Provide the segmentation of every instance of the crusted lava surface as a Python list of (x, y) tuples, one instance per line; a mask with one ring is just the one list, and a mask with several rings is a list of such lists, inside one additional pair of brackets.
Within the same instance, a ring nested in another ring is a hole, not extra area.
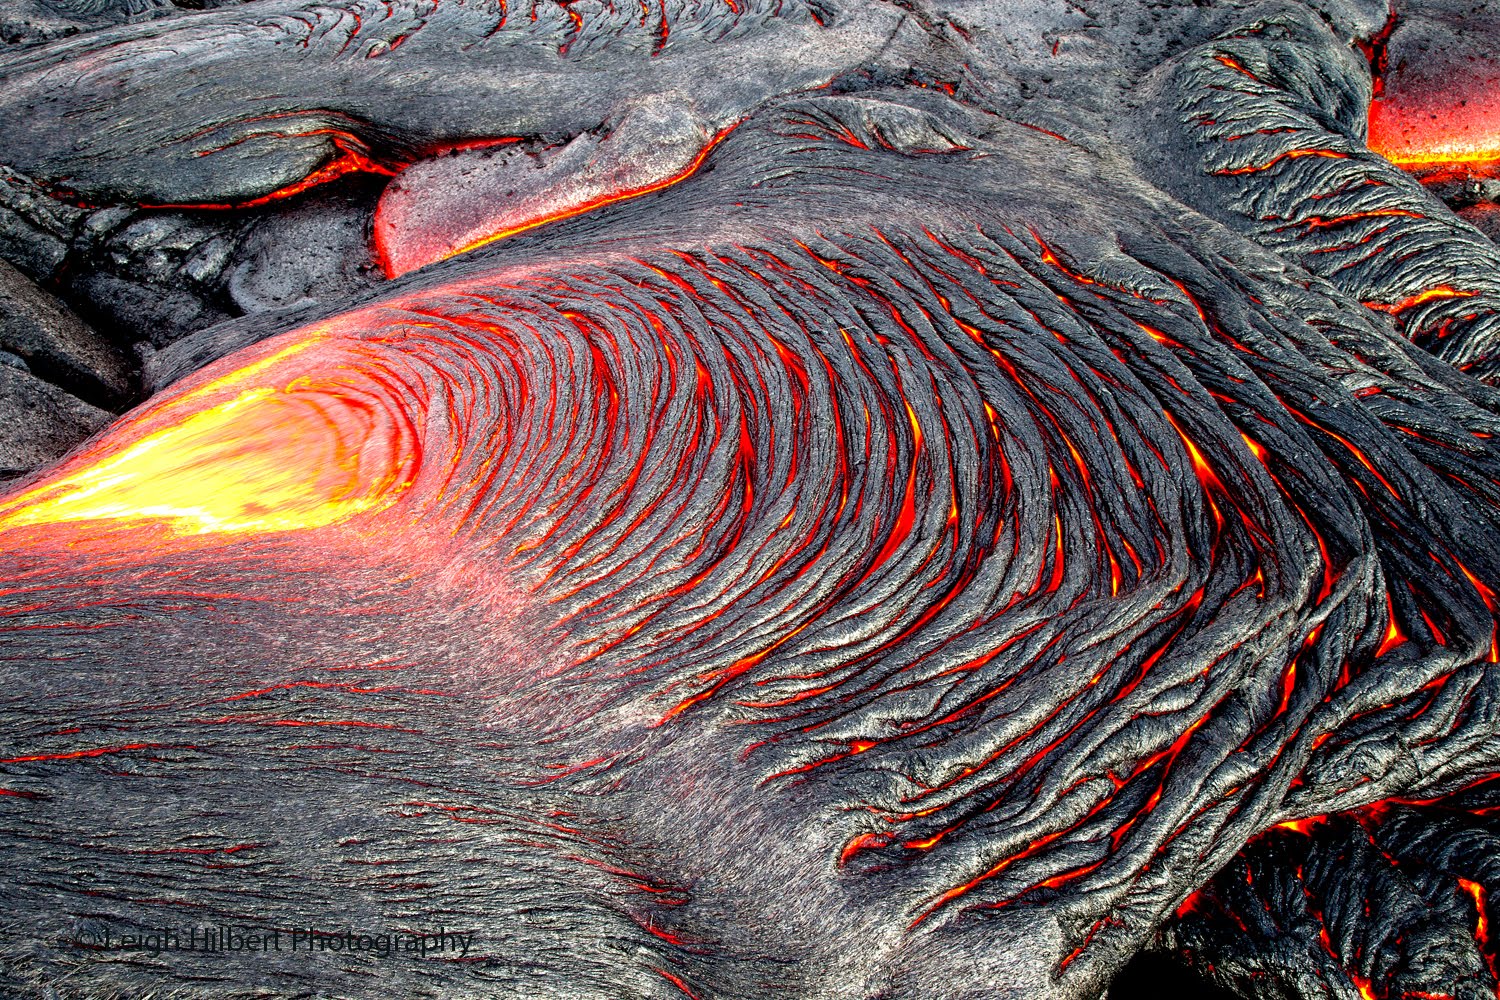
[[(1482, 177), (1483, 142), (1434, 141), (1424, 159), (1371, 151), (1370, 102), (1402, 108), (1399, 53), (1464, 21), (1461, 13), (1354, 4), (1228, 6), (754, 3), (323, 4), (263, 0), (202, 11), (79, 9), (0, 56), (0, 122), (0, 159), (15, 173), (0, 235), (63, 248), (16, 265), (66, 299), (124, 234), (193, 219), (198, 282), (254, 316), (209, 316), (140, 355), (137, 407), (0, 495), (0, 846), (6, 900), (0, 984), (49, 996), (446, 996), (1095, 1000), (1134, 957), (1154, 952), (1246, 997), (1492, 997), (1498, 966), (1489, 933), (1500, 759), (1500, 394), (1494, 388), (1500, 248), (1443, 202), (1452, 169)], [(295, 931), (465, 934), (463, 948), (415, 957), (293, 946)], [(274, 950), (120, 947), (121, 935), (191, 927), (280, 936)], [(334, 217), (326, 261), (276, 285), (285, 247)], [(374, 186), (343, 214), (295, 214), (353, 174)], [(180, 293), (175, 269), (131, 286)]]

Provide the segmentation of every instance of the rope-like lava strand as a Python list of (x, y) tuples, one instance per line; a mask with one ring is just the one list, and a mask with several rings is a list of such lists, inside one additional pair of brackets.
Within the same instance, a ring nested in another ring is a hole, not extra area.
[(1161, 134), (1184, 137), (1207, 179), (1169, 173), (1155, 156), (1142, 156), (1151, 177), (1201, 210), (1297, 262), (1371, 308), (1392, 315), (1407, 337), (1479, 378), (1490, 378), (1495, 369), (1500, 260), (1494, 244), (1451, 213), (1412, 177), (1365, 146), (1372, 71), (1357, 51), (1330, 44), (1327, 27), (1305, 11), (1286, 11), (1236, 30), (1181, 56), (1170, 76), (1171, 125)]
[[(1494, 764), (1480, 720), (1491, 711), (1495, 654), (1491, 556), (1466, 542), (1495, 530), (1494, 414), (1488, 393), (1387, 336), (1369, 315), (1278, 277), (1254, 251), (1225, 237), (1206, 261), (1176, 224), (1159, 220), (1103, 260), (1075, 264), (1043, 235), (980, 221), (978, 230), (878, 227), (670, 254), (563, 279), (548, 293), (609, 359), (643, 349), (662, 363), (645, 383), (611, 382), (655, 407), (639, 452), (604, 482), (628, 487), (635, 517), (616, 514), (542, 538), (553, 559), (544, 590), (563, 616), (560, 634), (589, 636), (587, 683), (596, 697), (613, 681), (663, 729), (718, 712), (763, 732), (747, 749), (772, 780), (889, 790), (864, 803), (877, 822), (851, 825), (845, 863), (873, 848), (919, 870), (913, 920), (953, 902), (1051, 900), (1064, 882), (1083, 900), (1077, 942), (1108, 938), (1111, 906), (1148, 908), (1143, 927), (1169, 904), (1160, 887), (1207, 875), (1249, 834), (1278, 821), (1456, 781)], [(683, 535), (684, 514), (707, 496), (713, 529)], [(713, 465), (682, 464), (680, 436), (689, 437)], [(689, 395), (701, 409), (682, 426), (677, 405)], [(664, 346), (654, 351), (630, 335), (650, 329)]]

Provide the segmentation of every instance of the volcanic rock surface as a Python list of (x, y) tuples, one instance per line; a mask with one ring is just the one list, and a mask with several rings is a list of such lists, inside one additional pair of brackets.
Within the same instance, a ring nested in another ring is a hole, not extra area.
[[(0, 985), (41, 996), (410, 996), (1096, 1000), (1153, 961), (1246, 998), (1479, 998), (1498, 989), (1489, 895), (1499, 887), (1500, 293), (1500, 118), (1490, 113), (1500, 12), (1484, 4), (1027, 2), (254, 0), (208, 4), (17, 0), (0, 26), (0, 475), (19, 477), (0, 498)], [(277, 941), (256, 951), (179, 945), (212, 927)], [(378, 937), (444, 943), (430, 954), (378, 954)], [(125, 936), (172, 930), (178, 946), (133, 947)]]

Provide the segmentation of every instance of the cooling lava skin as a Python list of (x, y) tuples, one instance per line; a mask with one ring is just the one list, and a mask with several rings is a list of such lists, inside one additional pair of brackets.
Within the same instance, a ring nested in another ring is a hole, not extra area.
[[(272, 0), (109, 27), (0, 56), (0, 108), (37, 126), (0, 132), (0, 160), (84, 197), (144, 204), (263, 204), (354, 169), (396, 172), (375, 225), (390, 284), (184, 374), (75, 452), (0, 498), (0, 854), (8, 913), (0, 965), (7, 988), (68, 996), (410, 996), (1093, 1000), (1140, 950), (1167, 948), (1246, 996), (1481, 997), (1496, 989), (1487, 894), (1496, 887), (1500, 397), (1492, 386), (1500, 250), (1364, 141), (1380, 46), (1400, 35), (1383, 6), (1111, 7), (1099, 25), (1050, 7), (704, 3), (703, 9), (410, 3), (321, 5)], [(297, 928), (463, 933), (465, 945), (418, 957), (290, 949)], [(121, 933), (223, 926), (287, 939), (275, 950), (120, 949)], [(703, 77), (718, 51), (748, 75)], [(209, 355), (241, 343), (209, 332)]]

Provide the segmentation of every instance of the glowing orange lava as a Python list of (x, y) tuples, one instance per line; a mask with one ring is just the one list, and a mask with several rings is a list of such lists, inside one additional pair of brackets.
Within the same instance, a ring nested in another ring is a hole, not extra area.
[(362, 347), (312, 333), (278, 347), (261, 347), (258, 359), (223, 373), (224, 365), (211, 366), (185, 391), (177, 392), (119, 422), (99, 440), (32, 487), (0, 502), (0, 531), (50, 524), (99, 521), (155, 524), (174, 536), (232, 532), (272, 532), (323, 526), (390, 505), (411, 482), (418, 452), (412, 427), (381, 389), (359, 375), (349, 355)]
[(1312, 816), (1306, 818), (1278, 823), (1275, 828), (1288, 830), (1303, 835), (1309, 835), (1313, 829), (1327, 821), (1327, 816)]
[(1477, 166), (1500, 163), (1500, 94), (1467, 93), (1460, 87), (1438, 100), (1423, 100), (1399, 94), (1372, 102), (1369, 113), (1369, 148), (1399, 166), (1416, 168), (1462, 165)]

